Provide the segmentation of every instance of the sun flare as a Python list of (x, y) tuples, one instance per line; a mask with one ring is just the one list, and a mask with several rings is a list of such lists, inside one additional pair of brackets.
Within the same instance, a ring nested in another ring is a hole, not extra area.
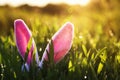
[(79, 4), (77, 5), (85, 6), (90, 3), (90, 0), (65, 0), (67, 1), (64, 0), (64, 2), (70, 4), (70, 5), (74, 5)]
[(79, 4), (82, 6), (86, 6), (90, 1), (91, 0), (80, 0)]

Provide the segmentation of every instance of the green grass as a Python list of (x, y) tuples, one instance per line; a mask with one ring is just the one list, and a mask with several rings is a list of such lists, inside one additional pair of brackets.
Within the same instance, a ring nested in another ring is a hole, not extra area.
[[(119, 22), (120, 18), (119, 11), (116, 6), (114, 6), (112, 11), (109, 9), (103, 8), (103, 10), (94, 9), (92, 10), (89, 8), (82, 8), (81, 7), (82, 11), (78, 12), (80, 14), (75, 13), (73, 8), (70, 9), (74, 11), (69, 13), (68, 15), (50, 15), (46, 13), (30, 12), (24, 10), (11, 8), (1, 8), (0, 11), (0, 18), (1, 16), (0, 24), (2, 25), (0, 35), (0, 76), (1, 80), (54, 80), (120, 80), (120, 53), (119, 26)], [(75, 33), (72, 47), (68, 54), (66, 55), (64, 59), (57, 64), (53, 64), (47, 63), (51, 65), (49, 66), (44, 65), (43, 69), (39, 70), (37, 68), (33, 67), (30, 71), (31, 72), (23, 72), (21, 71), (22, 61), (16, 46), (15, 43), (13, 29), (14, 20), (18, 18), (20, 18), (24, 20), (30, 29), (32, 33), (35, 40), (39, 55), (40, 60), (48, 42), (57, 30), (67, 21), (69, 21), (73, 23), (75, 27)], [(7, 14), (9, 9), (12, 11)]]

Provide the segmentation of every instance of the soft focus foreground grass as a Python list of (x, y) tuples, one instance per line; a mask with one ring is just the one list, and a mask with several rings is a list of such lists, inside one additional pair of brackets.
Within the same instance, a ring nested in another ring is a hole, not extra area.
[[(111, 7), (110, 9), (105, 7), (101, 10), (96, 9), (90, 9), (82, 8), (78, 11), (79, 13), (74, 12), (72, 8), (71, 7), (69, 11), (68, 9), (68, 15), (64, 14), (60, 15), (50, 15), (45, 13), (31, 12), (25, 10), (10, 8), (1, 8), (0, 11), (1, 21), (0, 19), (1, 25), (0, 48), (0, 70), (1, 74), (0, 76), (1, 80), (54, 80), (120, 80), (120, 51), (119, 30), (119, 22), (120, 18), (118, 13), (119, 13), (117, 7), (114, 7), (111, 12)], [(24, 20), (32, 32), (34, 38), (36, 43), (39, 55), (40, 60), (47, 44), (54, 33), (67, 21), (69, 21), (73, 23), (75, 27), (75, 33), (72, 48), (62, 61), (55, 65), (46, 66), (41, 70), (34, 68), (29, 72), (22, 72), (21, 69), (22, 64), (21, 57), (20, 57), (15, 44), (13, 26), (14, 20), (18, 18), (20, 18)], [(12, 11), (8, 13), (8, 10)]]

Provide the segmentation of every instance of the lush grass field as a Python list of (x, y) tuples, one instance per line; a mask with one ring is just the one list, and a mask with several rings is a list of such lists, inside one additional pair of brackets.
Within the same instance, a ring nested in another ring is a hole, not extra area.
[[(92, 7), (77, 7), (79, 6), (69, 7), (67, 6), (64, 10), (64, 11), (59, 14), (57, 13), (51, 14), (42, 10), (38, 11), (39, 9), (35, 8), (34, 7), (32, 12), (32, 10), (28, 10), (28, 8), (14, 8), (6, 6), (7, 7), (0, 7), (0, 76), (1, 80), (120, 80), (120, 39), (119, 41), (120, 35), (119, 33), (120, 29), (120, 23), (119, 25), (120, 17), (120, 13), (119, 9), (120, 7), (117, 0), (115, 2), (111, 0), (111, 3), (108, 3), (97, 5), (97, 2), (95, 6), (90, 5), (88, 5)], [(23, 72), (21, 71), (22, 61), (16, 46), (14, 38), (14, 20), (20, 18), (24, 20), (30, 29), (32, 33), (36, 43), (39, 55), (40, 60), (48, 42), (56, 31), (66, 22), (69, 21), (73, 23), (75, 27), (75, 31), (73, 43), (72, 47), (68, 54), (66, 55), (64, 59), (57, 64), (51, 64), (53, 65), (43, 67), (43, 69), (39, 70), (38, 69), (33, 67), (31, 71), (29, 72)]]

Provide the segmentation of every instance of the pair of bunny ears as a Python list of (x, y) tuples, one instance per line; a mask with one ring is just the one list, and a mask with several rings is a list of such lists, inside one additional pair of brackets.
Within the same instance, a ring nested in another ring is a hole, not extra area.
[[(24, 62), (23, 69), (24, 67), (28, 70), (26, 71), (29, 71), (31, 63), (32, 63), (35, 58), (35, 62), (36, 62), (38, 67), (42, 68), (43, 62), (44, 60), (48, 61), (48, 54), (50, 54), (50, 43), (48, 43), (46, 48), (43, 54), (41, 61), (40, 62), (37, 50), (36, 45), (32, 36), (32, 33), (31, 32), (23, 20), (19, 19), (18, 19), (14, 21), (14, 31), (16, 43), (16, 45), (21, 56)], [(57, 63), (67, 54), (71, 47), (73, 39), (74, 33), (74, 25), (72, 23), (68, 22), (66, 23), (52, 36), (51, 40), (53, 44), (53, 48), (54, 52), (53, 57), (54, 63)]]

